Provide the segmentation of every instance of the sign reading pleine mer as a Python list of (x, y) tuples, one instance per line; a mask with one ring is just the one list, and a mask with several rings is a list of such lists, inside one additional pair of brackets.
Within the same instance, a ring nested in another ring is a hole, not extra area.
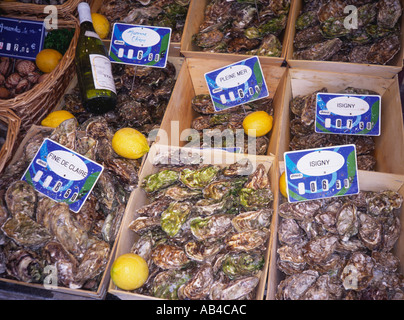
[(33, 186), (37, 191), (57, 202), (65, 202), (73, 212), (79, 212), (82, 206), (91, 192), (102, 172), (104, 167), (93, 161), (47, 138), (44, 141), (21, 179)]
[(359, 193), (359, 186), (357, 170), (356, 149), (355, 145), (343, 145), (324, 148), (301, 150), (303, 151), (293, 151), (284, 153), (286, 183), (289, 202), (296, 202), (335, 197), (351, 195)]
[(33, 21), (29, 20), (0, 17), (0, 56), (14, 58), (31, 60), (35, 60), (36, 56), (43, 48), (45, 36), (45, 29), (43, 21)]
[(112, 36), (110, 44), (109, 54), (111, 62), (140, 66), (144, 66), (160, 68), (165, 68), (167, 63), (172, 28), (126, 24), (120, 23), (115, 23), (113, 27)]
[(207, 83), (215, 111), (220, 111), (261, 99), (269, 96), (269, 93), (258, 57), (254, 56), (225, 67), (214, 70), (205, 74), (205, 79)]

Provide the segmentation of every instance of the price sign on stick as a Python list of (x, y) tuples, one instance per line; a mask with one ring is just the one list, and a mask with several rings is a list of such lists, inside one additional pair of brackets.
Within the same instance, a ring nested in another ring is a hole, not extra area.
[(228, 66), (209, 72), (205, 74), (205, 79), (207, 83), (215, 110), (216, 111), (220, 111), (267, 97), (269, 94), (258, 57), (254, 56), (254, 57), (246, 59)]
[(355, 145), (343, 145), (324, 148), (303, 150), (301, 151), (293, 151), (284, 153), (286, 182), (289, 202), (295, 202), (342, 196), (352, 195), (359, 193), (359, 185), (357, 172), (356, 149)]
[(45, 33), (44, 21), (35, 21), (0, 17), (0, 56), (31, 60), (35, 60), (36, 56), (43, 48)]
[(149, 26), (135, 25), (119, 23), (115, 23), (113, 27), (112, 36), (110, 44), (109, 54), (111, 62), (140, 66), (144, 66), (160, 68), (165, 68), (166, 66), (168, 56), (171, 33), (171, 28)]
[(49, 139), (46, 138), (21, 179), (34, 186), (33, 187), (39, 192), (55, 201), (67, 203), (73, 212), (78, 212), (81, 208), (101, 174), (104, 167), (95, 162)]
[(379, 136), (381, 129), (381, 97), (378, 95), (362, 95), (318, 93), (316, 100), (316, 116), (315, 131), (318, 133), (339, 134), (358, 135)]

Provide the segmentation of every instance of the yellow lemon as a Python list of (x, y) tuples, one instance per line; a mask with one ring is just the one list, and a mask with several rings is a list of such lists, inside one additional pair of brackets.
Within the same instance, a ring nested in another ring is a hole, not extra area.
[(138, 288), (142, 286), (146, 281), (148, 277), (149, 273), (147, 262), (140, 256), (136, 254), (132, 253), (128, 253), (119, 256), (114, 262), (111, 268), (110, 275), (111, 273), (111, 278), (114, 284), (121, 289), (130, 291)]
[(101, 39), (105, 39), (108, 35), (110, 30), (110, 24), (108, 20), (104, 15), (97, 13), (93, 13), (91, 14), (94, 28), (96, 32), (99, 36)]
[(267, 133), (271, 131), (273, 123), (273, 117), (264, 111), (256, 111), (246, 116), (243, 121), (243, 127), (246, 134), (253, 137), (258, 137), (266, 135)]
[(280, 191), (282, 195), (286, 198), (288, 198), (286, 182), (285, 170), (281, 175), (280, 177), (279, 184)]
[(115, 152), (119, 155), (126, 158), (131, 159), (136, 159), (140, 158), (149, 151), (149, 146), (146, 138), (143, 134), (136, 130), (132, 128), (122, 128), (115, 133), (112, 139), (112, 147)]
[(36, 59), (36, 64), (39, 69), (43, 72), (45, 73), (49, 73), (54, 70), (59, 63), (62, 58), (63, 57), (61, 53), (56, 50), (52, 49), (43, 49), (37, 54)]
[(68, 119), (74, 118), (74, 115), (69, 112), (65, 110), (60, 110), (52, 112), (48, 115), (48, 116), (41, 121), (41, 125), (44, 126), (56, 128), (57, 127), (64, 121)]

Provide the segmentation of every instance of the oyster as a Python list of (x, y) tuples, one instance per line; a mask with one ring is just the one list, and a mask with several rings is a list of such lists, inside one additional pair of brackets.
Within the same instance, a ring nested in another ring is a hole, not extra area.
[(176, 269), (181, 268), (187, 265), (190, 261), (186, 255), (184, 250), (172, 245), (164, 244), (158, 244), (152, 251), (152, 259), (155, 264), (159, 267), (163, 269)]
[(309, 48), (294, 52), (294, 58), (300, 60), (328, 60), (336, 53), (341, 49), (342, 45), (342, 41), (338, 38), (333, 39), (329, 40), (315, 44)]
[(188, 270), (184, 270), (173, 269), (164, 271), (157, 274), (153, 281), (151, 292), (152, 292), (152, 296), (159, 298), (165, 299), (176, 300), (178, 299), (178, 290), (180, 286), (181, 286), (191, 279), (192, 273)]
[(243, 276), (251, 276), (255, 274), (263, 268), (265, 261), (264, 257), (259, 254), (252, 254), (244, 252), (239, 253), (233, 253), (228, 255), (224, 260), (222, 265), (222, 269), (224, 273), (228, 275), (230, 279), (232, 279)]
[(201, 266), (193, 277), (193, 278), (188, 281), (184, 286), (180, 288), (182, 295), (186, 298), (192, 300), (199, 300), (205, 298), (209, 293), (211, 286), (213, 282), (213, 271), (211, 265), (206, 263)]
[(270, 188), (256, 190), (249, 188), (242, 188), (239, 193), (240, 203), (246, 210), (258, 210), (267, 207), (271, 205), (273, 200), (273, 194)]
[(66, 203), (56, 203), (50, 210), (46, 212), (41, 221), (37, 221), (40, 223), (71, 253), (76, 257), (81, 258), (86, 250), (88, 242), (88, 234), (83, 229), (78, 228), (72, 216)]
[(235, 201), (232, 197), (226, 197), (221, 200), (222, 201), (218, 201), (211, 199), (202, 199), (197, 201), (193, 208), (193, 209), (197, 214), (204, 215), (210, 215), (222, 213), (225, 213), (232, 208)]
[(103, 241), (97, 241), (91, 245), (85, 252), (78, 267), (77, 272), (75, 275), (75, 283), (70, 285), (70, 287), (76, 289), (83, 286), (85, 282), (94, 278), (104, 271), (108, 262), (110, 252), (110, 248), (109, 244)]
[(318, 272), (311, 270), (307, 270), (300, 273), (291, 276), (280, 282), (277, 292), (276, 297), (279, 300), (299, 300), (304, 293), (314, 284), (319, 276)]
[(377, 64), (381, 64), (383, 65), (389, 62), (397, 53), (400, 49), (400, 38), (396, 35), (391, 35), (376, 42), (371, 46), (369, 51), (367, 55), (367, 59), (370, 63)]
[(12, 277), (20, 281), (31, 283), (40, 283), (43, 278), (43, 265), (39, 255), (33, 251), (25, 249), (20, 249), (11, 252), (7, 256), (7, 273)]
[(178, 180), (180, 173), (176, 171), (172, 170), (163, 170), (155, 174), (148, 175), (144, 180), (142, 184), (143, 189), (147, 192), (154, 192), (161, 189), (169, 186), (173, 184)]
[(45, 245), (48, 241), (52, 239), (52, 236), (50, 232), (40, 224), (35, 221), (24, 213), (16, 213), (13, 217), (9, 218), (3, 225), (2, 230), (7, 236), (15, 241), (19, 245), (24, 247), (28, 247), (34, 250), (39, 248)]
[(239, 214), (232, 219), (232, 224), (238, 233), (239, 232), (256, 229), (261, 227), (268, 228), (271, 222), (272, 215), (274, 210), (270, 208), (265, 208), (257, 211), (244, 212)]
[(200, 262), (206, 261), (208, 259), (214, 256), (221, 250), (223, 246), (221, 243), (205, 244), (203, 242), (189, 241), (185, 246), (185, 251), (188, 257), (193, 260)]
[(232, 300), (241, 299), (246, 296), (252, 293), (257, 286), (259, 282), (259, 278), (254, 276), (250, 277), (246, 277), (230, 281), (230, 282), (223, 287), (220, 294), (213, 299), (222, 300)]
[(217, 238), (226, 236), (227, 233), (231, 231), (231, 227), (232, 215), (222, 214), (220, 215), (215, 215), (204, 218), (201, 217), (193, 218), (190, 223), (191, 231), (193, 235), (196, 239), (201, 241), (212, 238)]
[(43, 249), (44, 251), (44, 255), (48, 265), (55, 265), (57, 272), (58, 285), (62, 285), (68, 287), (75, 282), (75, 277), (79, 263), (74, 256), (67, 252), (65, 248), (58, 242), (54, 241), (51, 241), (45, 245)]
[(341, 276), (341, 280), (343, 281), (343, 285), (346, 290), (354, 290), (359, 291), (365, 289), (373, 278), (373, 269), (375, 265), (374, 259), (364, 253), (358, 252), (354, 252), (352, 256), (343, 270)]
[(183, 169), (180, 173), (179, 179), (183, 184), (189, 188), (194, 189), (200, 189), (206, 186), (216, 178), (219, 171), (218, 167), (210, 165), (199, 169), (194, 170), (188, 169)]
[(265, 244), (266, 241), (269, 237), (269, 230), (264, 228), (256, 229), (241, 232), (233, 235), (226, 239), (225, 238), (226, 249), (233, 251), (248, 251), (256, 249)]
[(12, 183), (8, 188), (5, 195), (5, 200), (9, 213), (13, 216), (19, 213), (25, 214), (30, 217), (34, 216), (37, 199), (37, 195), (35, 189), (31, 185), (21, 179)]
[(192, 205), (190, 202), (175, 202), (170, 204), (168, 208), (162, 213), (161, 218), (161, 222), (160, 222), (162, 230), (166, 232), (171, 237), (175, 236), (179, 231), (187, 219), (191, 211)]
[(385, 28), (390, 28), (388, 29), (394, 28), (399, 19), (402, 14), (402, 9), (401, 4), (399, 0), (381, 0), (378, 4), (378, 8), (377, 21), (378, 25)]

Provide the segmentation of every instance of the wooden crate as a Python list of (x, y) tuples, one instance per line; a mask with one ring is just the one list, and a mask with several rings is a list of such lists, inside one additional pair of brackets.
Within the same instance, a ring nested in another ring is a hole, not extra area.
[(357, 76), (353, 74), (289, 68), (288, 72), (283, 97), (283, 107), (280, 127), (283, 129), (279, 135), (278, 148), (276, 152), (279, 161), (283, 161), (283, 153), (289, 151), (290, 133), (290, 123), (291, 115), (289, 104), (293, 97), (309, 94), (324, 87), (330, 92), (337, 92), (349, 87), (354, 87), (377, 91), (382, 96), (381, 109), (381, 136), (374, 137), (375, 145), (374, 157), (375, 155), (377, 162), (375, 167), (375, 171), (389, 173), (404, 174), (404, 167), (402, 161), (404, 158), (404, 133), (400, 94), (397, 75), (391, 79), (366, 75)]
[[(190, 154), (200, 156), (203, 160), (203, 164), (214, 164), (222, 167), (227, 166), (242, 159), (248, 158), (252, 163), (254, 168), (259, 164), (263, 164), (268, 171), (270, 177), (271, 189), (275, 194), (276, 190), (273, 187), (276, 183), (278, 167), (274, 157), (268, 156), (255, 156), (229, 153), (217, 150), (200, 150), (170, 146), (157, 145), (155, 144), (151, 149), (145, 162), (139, 178), (139, 185), (147, 175), (155, 173), (159, 170), (154, 165), (154, 160), (157, 155), (164, 155), (174, 153), (179, 151), (186, 152), (188, 157)], [(121, 255), (130, 252), (133, 245), (139, 238), (135, 233), (128, 228), (129, 224), (136, 218), (136, 210), (147, 204), (147, 196), (144, 190), (139, 187), (132, 194), (127, 207), (127, 213), (122, 221), (120, 235), (115, 253), (114, 260)], [(273, 229), (275, 218), (275, 213), (272, 217), (270, 229), (270, 236), (268, 240), (265, 258), (265, 265), (262, 270), (255, 300), (264, 300), (266, 284), (268, 263), (271, 253), (272, 241)], [(123, 300), (161, 300), (157, 298), (119, 289), (111, 280), (109, 284), (108, 292), (113, 295)], [(274, 194), (276, 200), (278, 197)]]
[[(404, 175), (391, 174), (376, 172), (363, 171), (359, 170), (358, 173), (359, 186), (361, 191), (372, 191), (377, 192), (385, 190), (390, 190), (398, 192), (404, 197)], [(273, 235), (271, 251), (273, 253), (270, 258), (268, 274), (268, 279), (266, 296), (266, 300), (275, 300), (278, 287), (281, 281), (285, 278), (285, 274), (277, 268), (277, 260), (278, 256), (277, 251), (279, 247), (277, 231)], [(392, 252), (400, 259), (400, 265), (399, 269), (402, 274), (404, 274), (404, 233), (402, 232)], [(284, 171), (285, 167), (284, 162), (278, 162), (278, 176)], [(274, 229), (278, 230), (279, 222), (282, 218), (277, 214), (275, 218), (275, 225)], [(277, 205), (276, 210), (278, 212), (279, 204), (286, 200), (278, 193), (279, 198), (276, 204)], [(399, 217), (402, 223), (404, 216), (404, 205), (400, 209)], [(279, 184), (277, 181), (277, 186), (273, 188), (279, 188)]]
[[(192, 109), (191, 104), (192, 98), (200, 94), (208, 94), (209, 92), (204, 76), (206, 72), (212, 71), (230, 64), (228, 60), (224, 59), (187, 58), (178, 77), (176, 85), (160, 128), (168, 139), (161, 139), (158, 143), (184, 147), (187, 141), (181, 141), (181, 133), (190, 128), (193, 120), (200, 115)], [(273, 99), (274, 116), (273, 127), (271, 131), (268, 135), (270, 140), (267, 154), (275, 154), (277, 146), (278, 136), (281, 129), (280, 122), (284, 81), (286, 77), (286, 68), (268, 64), (261, 64), (263, 72), (269, 92), (269, 97)], [(178, 133), (175, 126), (172, 126), (173, 122), (177, 122), (179, 128)]]
[[(181, 43), (181, 53), (187, 58), (221, 59), (226, 59), (229, 64), (250, 57), (249, 55), (221, 53), (210, 53), (201, 51), (192, 41), (192, 36), (199, 32), (199, 27), (202, 23), (204, 19), (204, 12), (209, 0), (191, 0), (189, 11), (189, 17), (185, 25), (183, 37)], [(259, 57), (263, 64), (271, 64), (281, 66), (284, 62), (286, 58), (289, 39), (288, 36), (290, 34), (289, 29), (291, 29), (293, 25), (291, 24), (292, 12), (292, 4), (288, 16), (288, 20), (286, 28), (281, 35), (280, 40), (282, 44), (282, 52), (280, 57)]]
[[(303, 0), (294, 0), (291, 10), (290, 23), (291, 26), (288, 30), (289, 34), (286, 36), (289, 40), (287, 44), (288, 47), (286, 57), (287, 64), (292, 68), (297, 68), (315, 70), (358, 74), (378, 76), (388, 78), (392, 78), (401, 71), (403, 67), (404, 49), (404, 34), (402, 31), (400, 36), (401, 48), (394, 58), (386, 65), (385, 65), (350, 63), (344, 62), (322, 61), (297, 60), (293, 58), (294, 48), (294, 44), (293, 44), (296, 32), (295, 27), (295, 23), (299, 15), (303, 5)], [(400, 29), (404, 30), (404, 17), (399, 18), (401, 22)], [(402, 5), (404, 8), (404, 0), (402, 0)]]

